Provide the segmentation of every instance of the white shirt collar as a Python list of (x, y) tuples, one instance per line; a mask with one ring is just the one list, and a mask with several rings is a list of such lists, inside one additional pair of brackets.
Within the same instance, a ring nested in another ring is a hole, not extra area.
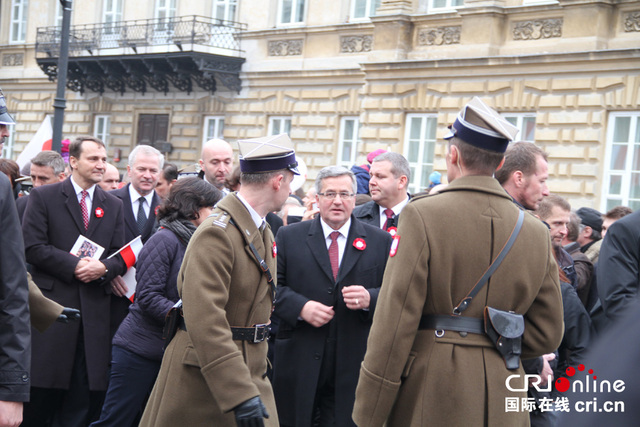
[[(404, 200), (399, 203), (391, 208), (391, 209), (396, 216), (400, 213), (403, 208), (408, 204), (409, 200), (408, 196), (406, 196)], [(380, 217), (385, 217), (386, 219), (386, 215), (384, 214), (385, 208), (379, 205), (379, 209)]]
[(129, 193), (131, 200), (132, 203), (138, 201), (140, 197), (145, 197), (143, 198), (147, 201), (147, 205), (150, 206), (152, 202), (155, 190), (151, 191), (150, 193), (145, 196), (143, 196), (137, 192), (133, 186), (134, 185), (128, 184), (129, 189)]
[[(84, 189), (81, 187), (74, 181), (73, 176), (71, 176), (70, 179), (74, 189), (76, 195), (79, 195)], [(86, 190), (88, 193), (90, 200), (94, 200), (94, 195), (96, 184), (95, 184)]]
[(336, 230), (332, 229), (321, 217), (320, 220), (325, 239), (329, 238), (330, 234), (335, 231), (336, 231), (340, 232), (341, 236), (347, 238), (351, 222), (351, 218), (350, 217), (347, 221), (340, 229)]
[(251, 217), (255, 224), (258, 229), (265, 223), (265, 219), (261, 217), (260, 216), (254, 208), (250, 205), (246, 199), (241, 196), (239, 192), (236, 194), (239, 200), (240, 200), (250, 213)]

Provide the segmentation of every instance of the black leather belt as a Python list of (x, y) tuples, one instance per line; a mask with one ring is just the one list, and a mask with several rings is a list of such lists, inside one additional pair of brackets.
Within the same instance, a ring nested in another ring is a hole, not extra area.
[[(251, 343), (259, 343), (263, 341), (269, 337), (270, 327), (270, 323), (265, 324), (258, 324), (251, 327), (231, 327), (232, 336), (233, 340), (239, 340), (248, 341)], [(178, 325), (179, 328), (187, 332), (187, 329), (183, 318), (180, 318)]]
[(449, 315), (422, 315), (419, 325), (419, 329), (432, 329), (438, 331), (452, 331), (465, 332), (477, 334), (485, 334), (483, 319)]

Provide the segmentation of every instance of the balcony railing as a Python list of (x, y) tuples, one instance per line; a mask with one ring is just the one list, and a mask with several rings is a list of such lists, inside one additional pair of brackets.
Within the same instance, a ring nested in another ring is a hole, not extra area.
[[(174, 45), (180, 50), (191, 50), (197, 45), (225, 52), (233, 56), (241, 56), (240, 41), (241, 32), (247, 28), (245, 24), (193, 15), (168, 18), (126, 21), (72, 26), (70, 30), (69, 56), (99, 55), (103, 54), (110, 55), (112, 49), (123, 49), (122, 54), (135, 54), (150, 50), (154, 46), (163, 46)], [(61, 31), (60, 27), (42, 27), (37, 29), (36, 46), (37, 57), (59, 58)]]

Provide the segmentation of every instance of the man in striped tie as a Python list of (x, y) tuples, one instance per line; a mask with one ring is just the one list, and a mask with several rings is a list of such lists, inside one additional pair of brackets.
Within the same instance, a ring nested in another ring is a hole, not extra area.
[[(108, 285), (114, 277), (126, 271), (125, 263), (119, 255), (110, 259), (106, 258), (125, 244), (122, 202), (96, 185), (103, 178), (106, 162), (106, 151), (103, 142), (90, 136), (76, 138), (69, 148), (72, 175), (64, 181), (35, 188), (30, 194), (23, 223), (23, 229), (27, 262), (31, 263), (33, 278), (45, 296), (64, 306), (80, 309), (83, 314), (80, 322), (67, 325), (55, 324), (43, 333), (32, 330), (32, 355), (31, 402), (25, 405), (24, 426), (40, 426), (44, 425), (75, 426), (88, 425), (99, 412), (103, 394), (107, 386), (107, 373), (110, 354), (109, 313), (110, 299)], [(89, 257), (81, 258), (69, 252), (79, 238), (105, 248), (99, 259)]]

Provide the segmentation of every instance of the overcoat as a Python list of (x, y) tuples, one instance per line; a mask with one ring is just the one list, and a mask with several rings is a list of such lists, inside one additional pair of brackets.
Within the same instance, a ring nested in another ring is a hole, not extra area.
[(640, 210), (624, 217), (613, 223), (605, 235), (600, 252), (599, 263), (597, 267), (597, 280), (598, 292), (608, 323), (618, 320), (628, 308), (637, 300), (640, 287)]
[[(36, 188), (31, 192), (23, 221), (23, 229), (27, 261), (32, 265), (32, 277), (45, 296), (64, 306), (81, 310), (81, 321), (67, 324), (55, 323), (43, 333), (34, 330), (32, 334), (32, 386), (47, 388), (68, 389), (80, 327), (82, 325), (85, 347), (89, 386), (91, 390), (107, 390), (107, 372), (110, 359), (109, 311), (110, 305), (110, 289), (106, 287), (112, 278), (126, 270), (126, 265), (119, 255), (110, 259), (105, 259), (124, 245), (124, 227), (122, 202), (96, 185), (88, 230), (84, 229), (80, 207), (70, 178), (65, 181)], [(79, 258), (69, 253), (80, 233), (105, 248), (101, 260), (109, 270), (105, 277), (89, 283), (83, 283), (75, 278), (74, 273)]]
[[(276, 240), (278, 251), (278, 289), (275, 313), (281, 320), (275, 343), (274, 374), (274, 389), (280, 420), (283, 425), (308, 426), (312, 424), (312, 410), (327, 340), (331, 327), (335, 327), (336, 350), (335, 357), (335, 408), (336, 426), (352, 425), (351, 417), (359, 369), (366, 347), (366, 343), (382, 280), (391, 242), (389, 233), (360, 222), (352, 216), (345, 249), (336, 282), (334, 278), (319, 215), (315, 220), (297, 223), (281, 228)], [(335, 308), (335, 316), (331, 322), (318, 329), (299, 318), (302, 308), (310, 299)], [(371, 297), (369, 310), (349, 310), (342, 297), (342, 288), (349, 285), (361, 285), (368, 289)], [(354, 239), (363, 239), (365, 247), (358, 250), (354, 245)]]
[(276, 267), (273, 236), (268, 227), (262, 235), (245, 207), (233, 192), (218, 203), (215, 210), (198, 228), (189, 242), (178, 278), (178, 290), (183, 302), (185, 330), (179, 330), (165, 351), (159, 375), (143, 415), (141, 426), (156, 427), (182, 425), (187, 426), (236, 426), (233, 408), (252, 397), (260, 396), (270, 416), (264, 423), (268, 426), (278, 426), (278, 419), (271, 384), (264, 374), (267, 370), (267, 340), (256, 344), (232, 339), (231, 327), (248, 327), (269, 322), (272, 306), (272, 291), (248, 245), (251, 241), (274, 275)]
[[(506, 242), (516, 222), (519, 210), (494, 178), (483, 176), (459, 177), (439, 194), (415, 199), (403, 209), (397, 236), (397, 251), (388, 262), (360, 376), (353, 416), (358, 426), (407, 426), (437, 425), (456, 426), (506, 426), (529, 425), (529, 412), (505, 412), (505, 397), (523, 398), (525, 393), (507, 391), (505, 380), (512, 374), (524, 374), (521, 367), (515, 371), (507, 370), (504, 361), (485, 335), (447, 331), (440, 337), (433, 329), (418, 330), (421, 315), (430, 314), (451, 314), (453, 309), (470, 291)], [(525, 330), (522, 339), (522, 358), (529, 358), (552, 352), (559, 346), (563, 332), (563, 315), (557, 265), (554, 260), (548, 231), (542, 222), (526, 213), (521, 232), (502, 264), (480, 291), (462, 315), (481, 319), (485, 306), (524, 314)]]
[(0, 337), (0, 400), (24, 402), (29, 400), (29, 379), (31, 343), (29, 320), (28, 291), (27, 276), (25, 265), (24, 247), (10, 182), (5, 174), (0, 173)]

